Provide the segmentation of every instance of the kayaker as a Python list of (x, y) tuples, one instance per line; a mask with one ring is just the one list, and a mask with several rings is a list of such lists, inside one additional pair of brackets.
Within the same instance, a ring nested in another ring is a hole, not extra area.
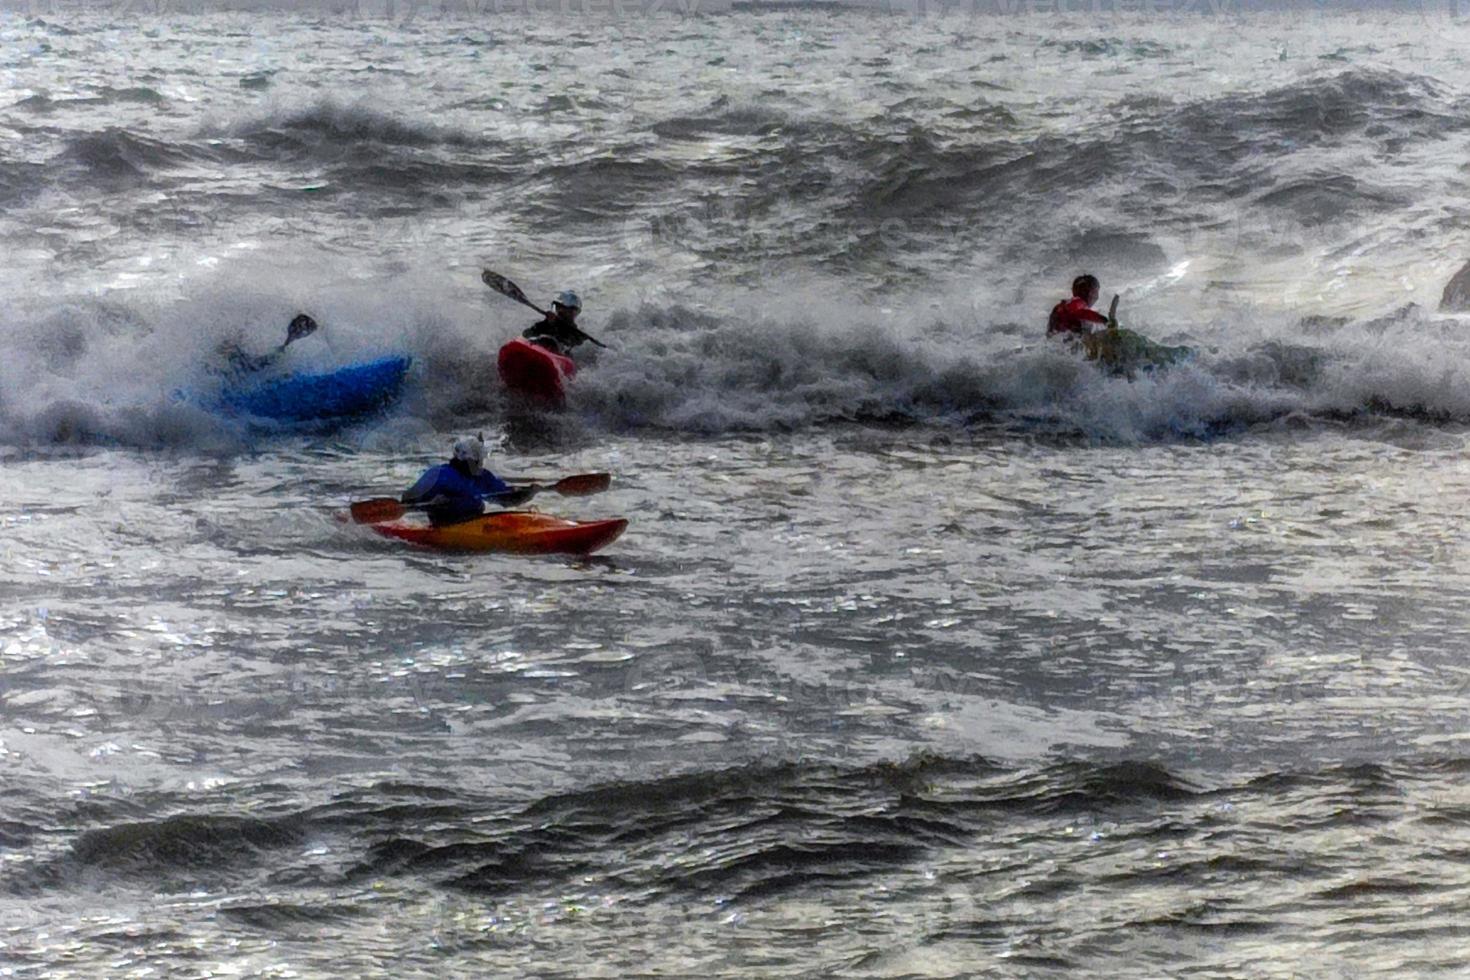
[(1092, 309), (1100, 294), (1100, 282), (1094, 275), (1084, 274), (1076, 277), (1072, 284), (1072, 297), (1057, 304), (1051, 311), (1048, 322), (1047, 336), (1055, 336), (1061, 334), (1085, 336), (1093, 332), (1092, 324), (1112, 326), (1107, 316)]
[(236, 340), (230, 339), (219, 345), (220, 355), (226, 360), (230, 373), (243, 374), (258, 372), (274, 364), (281, 356), (290, 344), (315, 332), (318, 328), (316, 321), (307, 314), (300, 313), (289, 323), (286, 340), (275, 350), (263, 355), (250, 355), (244, 351)]
[(426, 510), (431, 523), (435, 525), (451, 524), (471, 519), (483, 513), (483, 503), (488, 496), (503, 506), (512, 506), (523, 502), (534, 494), (534, 489), (516, 490), (484, 467), (485, 448), (482, 439), (476, 436), (467, 436), (455, 441), (451, 460), (428, 469), (400, 499), (404, 504), (427, 504)]
[(543, 320), (525, 330), (522, 336), (533, 343), (559, 354), (567, 354), (586, 340), (587, 336), (575, 324), (581, 309), (580, 299), (575, 292), (568, 290), (560, 293), (552, 303), (552, 309)]

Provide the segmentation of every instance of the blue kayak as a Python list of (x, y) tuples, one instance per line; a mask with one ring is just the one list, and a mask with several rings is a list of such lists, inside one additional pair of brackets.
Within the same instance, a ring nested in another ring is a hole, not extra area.
[(248, 386), (227, 387), (220, 397), (220, 406), (230, 411), (282, 422), (302, 422), (355, 417), (378, 410), (396, 398), (402, 389), (412, 359), (407, 356), (391, 356), (318, 374), (292, 374)]

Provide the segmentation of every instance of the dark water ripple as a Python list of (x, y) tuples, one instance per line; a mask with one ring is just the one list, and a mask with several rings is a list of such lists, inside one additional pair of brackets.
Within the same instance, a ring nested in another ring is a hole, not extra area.
[[(815, 899), (839, 922), (861, 913), (847, 901), (877, 889), (902, 893), (903, 908), (883, 907), (895, 939), (912, 929), (923, 943), (964, 942), (999, 947), (1045, 938), (1051, 953), (1026, 953), (1025, 962), (1063, 967), (1113, 962), (1145, 937), (1170, 943), (1192, 934), (1212, 937), (1197, 962), (1228, 970), (1281, 961), (1309, 920), (1322, 949), (1352, 948), (1360, 928), (1386, 946), (1453, 934), (1457, 906), (1470, 891), (1470, 851), (1445, 836), (1466, 825), (1466, 806), (1441, 798), (1470, 763), (1457, 757), (1405, 759), (1396, 763), (1264, 772), (1208, 785), (1146, 761), (1101, 765), (1075, 760), (1017, 769), (980, 759), (930, 756), (855, 768), (794, 762), (616, 783), (515, 803), (405, 783), (369, 785), (302, 809), (223, 792), (206, 811), (169, 796), (68, 808), (41, 833), (30, 827), (9, 838), (6, 894), (17, 896), (103, 890), (139, 896), (205, 890), (217, 897), (221, 916), (256, 935), (290, 942), (311, 929), (375, 916), (368, 894), (386, 889), (413, 906), (444, 904), (506, 916), (549, 899), (581, 908), (586, 924), (661, 908), (701, 920), (717, 914), (780, 920)], [(779, 929), (764, 939), (774, 952), (801, 947), (800, 939)], [(893, 952), (881, 942), (857, 956), (872, 966)], [(481, 951), (487, 966), (513, 951), (498, 946)], [(1068, 919), (1086, 901), (1093, 927)], [(674, 945), (698, 950), (698, 936), (685, 932)], [(860, 947), (876, 940), (855, 932), (847, 944)], [(193, 914), (181, 909), (178, 929), (187, 931)], [(1395, 915), (1374, 920), (1372, 908), (1395, 909)], [(1415, 918), (1401, 915), (1405, 902), (1422, 910)], [(1365, 831), (1372, 835), (1372, 853), (1360, 849)]]

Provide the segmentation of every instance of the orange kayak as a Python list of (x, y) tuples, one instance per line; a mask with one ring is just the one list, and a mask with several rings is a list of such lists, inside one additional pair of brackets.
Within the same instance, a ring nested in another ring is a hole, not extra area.
[(521, 338), (515, 338), (501, 347), (498, 356), (498, 369), (503, 382), (508, 389), (533, 400), (559, 406), (565, 403), (565, 384), (576, 375), (576, 364), (570, 357), (555, 353)]
[(438, 526), (397, 521), (369, 525), (379, 534), (431, 548), (454, 551), (491, 552), (513, 554), (590, 554), (606, 546), (618, 538), (626, 529), (627, 519), (619, 519), (579, 522), (531, 511), (502, 511), (455, 524)]

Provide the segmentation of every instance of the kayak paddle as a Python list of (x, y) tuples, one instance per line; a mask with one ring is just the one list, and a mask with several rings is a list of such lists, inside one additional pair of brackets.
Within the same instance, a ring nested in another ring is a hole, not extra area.
[[(489, 269), (484, 269), (482, 273), (482, 281), (491, 288), (503, 295), (525, 305), (539, 313), (544, 317), (551, 316), (548, 312), (538, 307), (528, 299), (522, 290), (514, 283)], [(604, 349), (610, 349), (605, 344), (580, 329), (576, 328), (579, 334), (585, 339)]]
[(1119, 301), (1119, 295), (1115, 293), (1110, 304), (1108, 316), (1108, 325), (1109, 329), (1117, 329), (1116, 314)]
[[(549, 485), (531, 484), (512, 487), (512, 492), (519, 494), (527, 489), (535, 493), (546, 491), (555, 492), (565, 496), (586, 496), (607, 490), (611, 483), (611, 475), (606, 473), (591, 473), (569, 476)], [(349, 510), (352, 521), (361, 524), (374, 524), (398, 519), (410, 510), (425, 509), (429, 504), (406, 504), (396, 498), (382, 497), (351, 503)], [(498, 495), (490, 494), (485, 499), (493, 499)]]
[(514, 283), (502, 276), (486, 268), (482, 273), (482, 281), (491, 288), (505, 296), (525, 305), (546, 317), (551, 316), (548, 312), (539, 308), (527, 298), (523, 291)]
[(608, 490), (611, 484), (611, 475), (607, 473), (589, 473), (569, 476), (548, 485), (533, 483), (518, 486), (512, 485), (514, 490), (533, 488), (539, 492), (548, 490), (564, 496), (588, 496)]
[(577, 329), (578, 333), (586, 340), (603, 349), (610, 349), (607, 345), (583, 331), (578, 326)]
[(290, 344), (313, 333), (318, 329), (318, 325), (314, 319), (304, 313), (298, 315), (290, 322), (286, 339), (276, 352), (284, 352)]
[(281, 356), (292, 343), (313, 333), (318, 329), (318, 324), (309, 316), (303, 313), (296, 316), (290, 323), (285, 341), (274, 350), (262, 355), (255, 356), (247, 354), (233, 341), (227, 341), (220, 347), (228, 361), (230, 371), (237, 374), (247, 374), (264, 370), (277, 362)]

